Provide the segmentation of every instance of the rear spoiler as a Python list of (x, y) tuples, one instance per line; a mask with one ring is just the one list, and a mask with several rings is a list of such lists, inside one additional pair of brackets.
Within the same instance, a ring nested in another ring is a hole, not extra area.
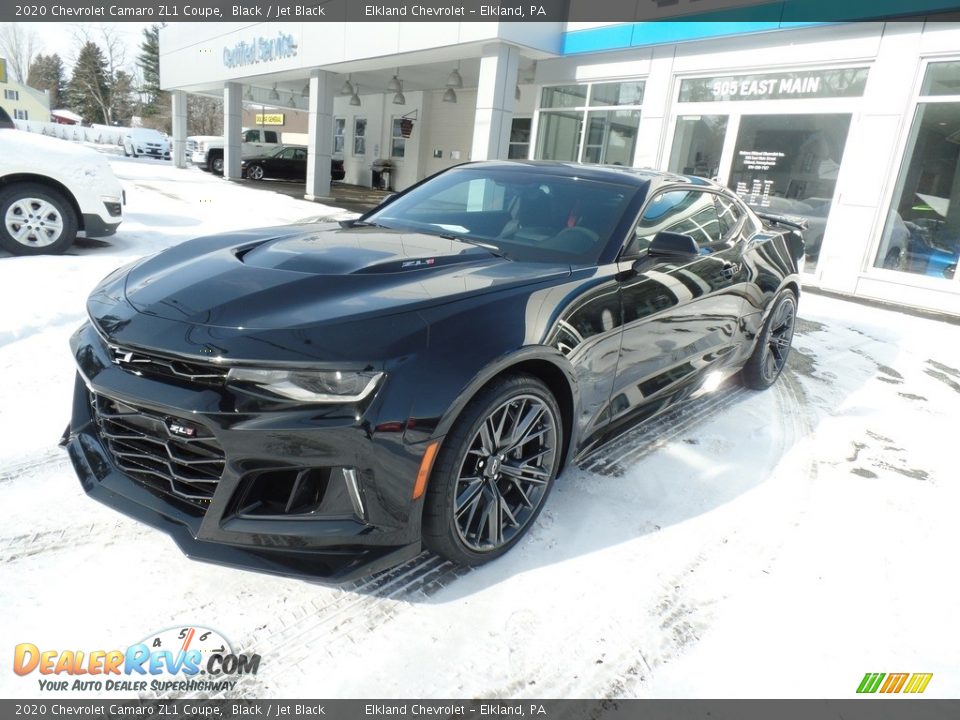
[(800, 231), (807, 229), (808, 224), (805, 218), (797, 216), (788, 216), (758, 211), (754, 210), (755, 214), (760, 218), (775, 225), (780, 225), (792, 229)]

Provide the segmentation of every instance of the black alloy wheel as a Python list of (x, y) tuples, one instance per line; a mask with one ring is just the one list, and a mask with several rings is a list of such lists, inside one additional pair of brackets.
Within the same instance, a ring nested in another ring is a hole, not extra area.
[(539, 379), (526, 375), (514, 375), (498, 379), (469, 404), (444, 442), (431, 477), (424, 514), (423, 532), (425, 545), (447, 558), (466, 565), (482, 564), (506, 552), (527, 532), (542, 508), (560, 468), (563, 443), (561, 416), (555, 398)]
[(752, 354), (740, 374), (741, 382), (748, 387), (755, 389), (766, 389), (774, 384), (785, 366), (790, 352), (796, 321), (797, 304), (795, 295), (789, 290), (783, 290), (776, 299)]

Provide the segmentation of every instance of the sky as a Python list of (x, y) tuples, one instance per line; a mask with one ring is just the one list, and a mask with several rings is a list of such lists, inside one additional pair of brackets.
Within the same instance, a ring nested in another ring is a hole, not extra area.
[(27, 22), (18, 24), (35, 31), (42, 45), (41, 53), (45, 54), (58, 53), (69, 70), (71, 68), (76, 46), (75, 36), (80, 25), (84, 26), (91, 35), (91, 39), (98, 40), (99, 26), (105, 26), (116, 32), (125, 40), (127, 65), (134, 66), (143, 31), (150, 23), (125, 22), (103, 23)]

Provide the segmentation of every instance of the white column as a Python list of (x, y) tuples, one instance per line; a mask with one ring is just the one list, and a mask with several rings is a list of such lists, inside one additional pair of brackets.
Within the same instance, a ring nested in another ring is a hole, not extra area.
[(172, 136), (173, 140), (172, 155), (175, 167), (186, 168), (185, 149), (187, 130), (187, 97), (185, 92), (181, 90), (175, 90), (171, 91)]
[(510, 133), (518, 77), (519, 49), (503, 44), (485, 46), (481, 58), (471, 157), (472, 160), (507, 159)]
[(307, 176), (305, 200), (321, 200), (330, 198), (331, 170), (331, 160), (333, 149), (333, 131), (334, 77), (331, 73), (320, 70), (312, 70), (310, 78), (309, 112), (308, 123), (308, 149)]
[(242, 84), (234, 82), (227, 82), (224, 89), (224, 178), (239, 179), (241, 174), (242, 109)]

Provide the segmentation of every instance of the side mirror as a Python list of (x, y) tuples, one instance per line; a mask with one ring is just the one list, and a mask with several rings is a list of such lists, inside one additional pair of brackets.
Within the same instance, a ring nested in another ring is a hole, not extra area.
[(648, 256), (667, 259), (688, 259), (698, 255), (700, 251), (699, 246), (692, 236), (682, 233), (677, 233), (666, 231), (661, 231), (656, 235), (648, 248)]

